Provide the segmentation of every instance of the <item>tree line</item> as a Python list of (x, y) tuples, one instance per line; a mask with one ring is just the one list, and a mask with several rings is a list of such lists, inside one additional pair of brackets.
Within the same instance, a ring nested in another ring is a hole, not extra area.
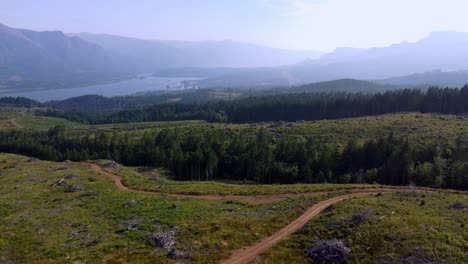
[(411, 112), (457, 114), (468, 113), (468, 85), (460, 89), (440, 88), (431, 87), (426, 91), (414, 89), (405, 89), (373, 94), (349, 93), (303, 93), (262, 96), (255, 96), (229, 101), (212, 101), (200, 103), (188, 103), (160, 104), (138, 109), (129, 109), (109, 113), (50, 110), (39, 113), (43, 115), (60, 117), (79, 122), (92, 124), (119, 123), (150, 121), (195, 120), (202, 120), (213, 122), (251, 123), (256, 122), (314, 120), (344, 118), (375, 115), (400, 112)]
[(103, 132), (96, 135), (74, 136), (68, 134), (63, 127), (56, 127), (46, 132), (20, 131), (10, 131), (0, 132), (0, 151), (22, 154), (48, 160), (59, 161), (67, 159), (77, 161), (92, 159), (112, 159), (129, 166), (163, 166), (169, 168), (176, 179), (203, 181), (216, 179), (247, 180), (270, 184), (309, 183), (376, 183), (392, 185), (403, 185), (414, 184), (421, 186), (439, 187), (468, 190), (468, 143), (466, 138), (458, 137), (453, 147), (438, 142), (424, 146), (414, 145), (405, 138), (396, 137), (391, 133), (387, 136), (361, 142), (352, 140), (342, 147), (320, 143), (311, 137), (284, 135), (274, 135), (264, 129), (260, 129), (255, 133), (236, 132), (219, 130), (185, 131), (176, 128), (163, 130), (158, 132), (146, 132), (142, 135), (134, 135)]

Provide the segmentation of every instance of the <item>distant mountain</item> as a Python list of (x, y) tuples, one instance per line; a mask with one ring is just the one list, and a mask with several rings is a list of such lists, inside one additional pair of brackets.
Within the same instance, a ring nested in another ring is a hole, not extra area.
[(263, 69), (253, 69), (243, 73), (231, 73), (202, 81), (203, 86), (209, 87), (224, 84), (230, 84), (227, 86), (248, 86), (255, 85), (262, 86), (266, 85), (270, 86), (279, 85), (318, 82), (349, 78), (367, 80), (387, 79), (396, 76), (403, 76), (421, 72), (425, 72), (437, 70), (446, 71), (453, 71), (468, 70), (468, 33), (454, 32), (434, 32), (427, 37), (415, 43), (405, 43), (397, 44), (386, 47), (366, 49), (338, 48), (333, 52), (322, 56), (318, 59), (304, 61), (295, 65), (280, 67), (268, 70), (269, 74)]
[(461, 87), (468, 84), (468, 71), (454, 71), (450, 72), (438, 71), (432, 71), (423, 73), (413, 74), (405, 76), (389, 78), (381, 80), (375, 81), (379, 83), (395, 85), (418, 86), (426, 87), (430, 86), (451, 87)]
[(81, 34), (69, 35), (79, 37), (85, 40), (98, 45), (102, 47), (114, 57), (118, 64), (130, 71), (135, 72), (153, 71), (159, 68), (184, 67), (187, 56), (184, 53), (177, 49), (164, 44), (151, 41), (118, 36), (102, 34), (80, 33)]
[(463, 70), (468, 69), (468, 33), (456, 32), (435, 32), (415, 43), (404, 43), (392, 45), (388, 47), (366, 49), (362, 50), (358, 49), (347, 49), (347, 52), (343, 52), (342, 49), (337, 49), (333, 53), (325, 55), (317, 60), (308, 60), (300, 64), (295, 67), (296, 72), (301, 78), (318, 81), (349, 77), (361, 79), (378, 79), (436, 70), (450, 71)]
[(318, 58), (321, 53), (314, 51), (297, 51), (273, 48), (231, 41), (207, 41), (197, 42), (177, 41), (145, 40), (111, 35), (84, 33), (80, 33), (75, 35), (88, 41), (93, 42), (123, 59), (130, 61), (132, 66), (139, 65), (153, 71), (157, 69), (172, 68), (185, 68), (189, 67), (206, 68), (235, 67), (253, 67), (276, 66), (294, 64), (303, 61), (308, 58)]
[(247, 67), (268, 67), (289, 65), (298, 63), (307, 59), (316, 59), (323, 53), (316, 51), (300, 51), (274, 48), (263, 46), (237, 42), (229, 40), (223, 41), (209, 41), (195, 42), (173, 41), (157, 41), (169, 46), (179, 48), (194, 61), (197, 62), (197, 67), (232, 67), (236, 68)]
[(51, 88), (109, 79), (115, 69), (112, 60), (108, 55), (103, 48), (93, 43), (88, 42), (78, 37), (69, 37), (59, 31), (50, 31), (40, 32), (22, 29), (14, 29), (0, 24), (0, 87), (20, 87), (24, 88), (47, 87)]

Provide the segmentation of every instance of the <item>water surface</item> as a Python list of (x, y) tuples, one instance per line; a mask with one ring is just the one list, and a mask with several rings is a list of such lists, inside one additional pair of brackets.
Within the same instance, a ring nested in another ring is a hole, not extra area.
[(194, 78), (173, 78), (155, 77), (151, 75), (141, 75), (135, 78), (110, 83), (64, 89), (40, 90), (17, 92), (12, 92), (0, 93), (0, 97), (12, 96), (13, 97), (24, 97), (43, 102), (53, 100), (63, 100), (68, 98), (91, 94), (107, 96), (120, 96), (143, 92), (167, 89), (179, 89), (183, 88), (181, 82), (185, 80), (190, 80)]

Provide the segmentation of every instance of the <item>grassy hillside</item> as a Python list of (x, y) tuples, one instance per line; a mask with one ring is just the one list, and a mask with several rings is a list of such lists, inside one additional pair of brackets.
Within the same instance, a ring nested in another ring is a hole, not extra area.
[[(303, 212), (305, 207), (317, 201), (319, 197), (289, 200), (273, 204), (253, 205), (237, 202), (167, 197), (157, 194), (131, 193), (119, 191), (111, 180), (94, 172), (86, 165), (76, 163), (28, 162), (26, 157), (0, 153), (0, 234), (0, 262), (29, 263), (61, 263), (66, 262), (107, 263), (126, 263), (130, 262), (149, 263), (174, 263), (178, 260), (199, 263), (213, 262), (227, 255), (229, 251), (248, 245), (277, 230)], [(176, 242), (175, 247), (180, 253), (180, 257), (167, 257), (163, 251), (152, 246), (148, 239), (152, 233), (175, 231)], [(53, 183), (73, 173), (79, 176), (64, 180), (68, 183), (63, 186), (52, 186)], [(69, 187), (82, 185), (83, 191), (68, 192)], [(136, 201), (136, 205), (128, 207), (129, 201)]]
[[(263, 258), (255, 263), (278, 263), (282, 262), (297, 263), (311, 263), (311, 259), (307, 255), (308, 250), (319, 240), (329, 240), (338, 239), (343, 241), (352, 251), (348, 263), (466, 263), (468, 256), (466, 252), (467, 242), (466, 222), (467, 218), (467, 209), (461, 210), (451, 209), (450, 205), (459, 202), (468, 204), (468, 196), (461, 194), (432, 194), (410, 193), (408, 194), (397, 194), (369, 197), (355, 198), (332, 207), (318, 219), (311, 221), (301, 230), (282, 243), (268, 251)], [(352, 216), (357, 214), (371, 211), (372, 215), (369, 219), (359, 222)]]
[[(346, 192), (350, 185), (292, 185), (288, 186), (266, 185), (213, 184), (183, 183), (177, 188), (177, 182), (170, 183), (164, 194), (123, 192), (117, 188), (112, 180), (93, 170), (86, 163), (31, 161), (26, 157), (8, 154), (0, 154), (0, 248), (0, 258), (3, 263), (61, 263), (65, 262), (108, 263), (214, 263), (228, 256), (231, 251), (254, 244), (277, 231), (305, 212), (306, 208), (320, 201)], [(352, 261), (407, 257), (418, 246), (417, 256), (453, 263), (461, 263), (464, 258), (466, 211), (455, 211), (447, 207), (454, 202), (467, 202), (466, 195), (444, 192), (438, 194), (400, 194), (354, 199), (343, 202), (268, 253), (261, 261), (271, 263), (287, 259), (292, 263), (307, 262), (304, 251), (312, 240), (337, 238), (346, 240), (352, 250)], [(243, 194), (250, 195), (329, 190), (338, 192), (288, 199), (278, 202), (257, 205), (231, 200), (207, 200), (195, 198), (166, 196), (172, 192), (179, 192), (188, 188), (205, 193)], [(151, 243), (151, 235), (174, 231), (175, 243), (171, 255)], [(371, 209), (378, 216), (358, 226), (349, 227), (345, 224), (352, 214)], [(136, 177), (148, 178), (132, 169), (119, 165), (114, 171), (129, 179)], [(69, 175), (62, 186), (52, 186), (58, 181)], [(330, 229), (330, 222), (339, 224)]]

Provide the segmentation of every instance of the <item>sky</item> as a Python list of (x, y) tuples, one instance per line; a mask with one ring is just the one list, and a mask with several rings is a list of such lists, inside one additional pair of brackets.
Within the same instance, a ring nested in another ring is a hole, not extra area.
[(338, 47), (366, 48), (389, 45), (406, 41), (413, 42), (426, 36), (433, 31), (459, 31), (468, 32), (468, 0), (462, 0), (75, 0), (0, 0), (0, 23), (13, 27), (37, 30), (59, 30), (69, 33), (87, 32), (112, 34), (147, 39), (184, 40), (192, 41), (211, 40), (231, 40), (291, 49), (330, 51)]

